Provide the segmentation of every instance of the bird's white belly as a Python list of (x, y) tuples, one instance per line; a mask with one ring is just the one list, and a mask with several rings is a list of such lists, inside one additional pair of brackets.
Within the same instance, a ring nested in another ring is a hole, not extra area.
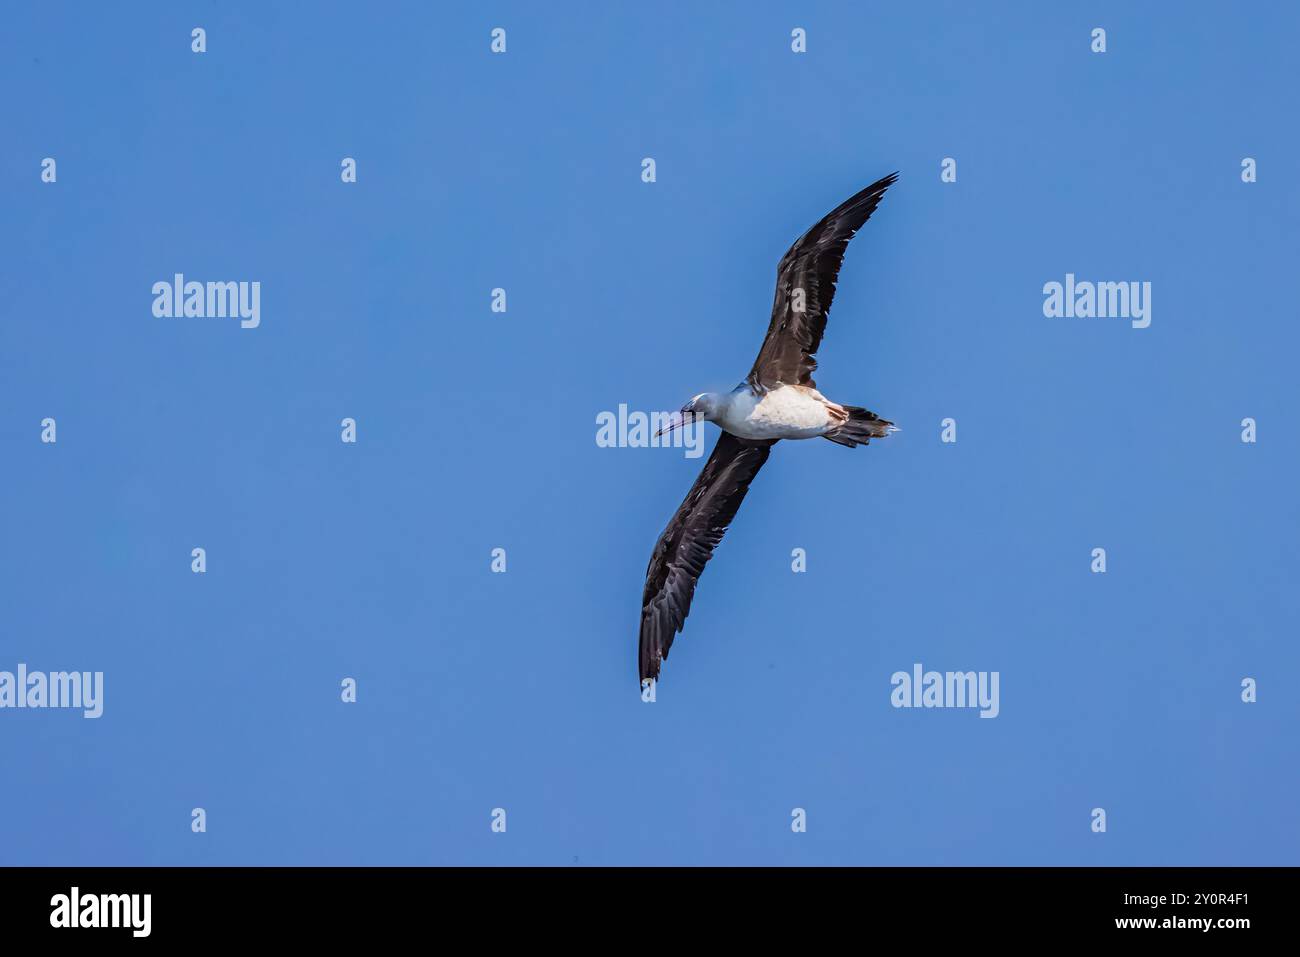
[(717, 421), (723, 429), (742, 438), (755, 439), (802, 439), (820, 436), (833, 426), (824, 402), (800, 388), (781, 386), (757, 397), (747, 388), (731, 393), (725, 409)]

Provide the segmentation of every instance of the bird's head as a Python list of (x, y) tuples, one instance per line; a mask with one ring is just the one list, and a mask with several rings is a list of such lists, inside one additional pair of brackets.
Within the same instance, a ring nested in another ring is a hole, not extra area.
[(701, 393), (690, 400), (677, 412), (672, 414), (667, 423), (656, 432), (657, 437), (677, 429), (692, 424), (697, 421), (714, 421), (720, 410), (720, 396), (714, 393)]

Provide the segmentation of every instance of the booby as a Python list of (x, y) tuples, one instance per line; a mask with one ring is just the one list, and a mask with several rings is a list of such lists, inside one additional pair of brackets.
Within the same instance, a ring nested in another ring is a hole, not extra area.
[(656, 435), (699, 420), (715, 422), (723, 431), (697, 480), (656, 543), (647, 570), (642, 603), (639, 646), (639, 671), (642, 684), (657, 679), (676, 635), (682, 631), (700, 574), (735, 517), (751, 483), (778, 440), (821, 437), (851, 449), (897, 430), (892, 423), (863, 408), (835, 403), (819, 393), (812, 377), (839, 270), (849, 241), (876, 209), (887, 188), (898, 179), (895, 172), (875, 182), (841, 204), (797, 239), (779, 262), (770, 326), (753, 367), (743, 382), (727, 394), (701, 393), (685, 404)]

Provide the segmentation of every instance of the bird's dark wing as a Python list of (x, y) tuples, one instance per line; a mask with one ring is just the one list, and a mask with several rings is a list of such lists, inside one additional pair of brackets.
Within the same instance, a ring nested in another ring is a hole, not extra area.
[(656, 543), (647, 571), (641, 615), (639, 654), (640, 679), (658, 678), (661, 660), (667, 657), (676, 633), (682, 630), (699, 576), (736, 514), (752, 480), (767, 459), (774, 440), (751, 442), (723, 432), (696, 482)]
[(822, 338), (835, 289), (836, 278), (849, 241), (876, 209), (887, 188), (895, 182), (898, 174), (893, 173), (865, 188), (835, 209), (798, 239), (786, 253), (778, 265), (775, 295), (769, 330), (747, 381), (759, 390), (774, 388), (778, 384), (815, 386), (811, 376), (817, 365), (814, 357)]

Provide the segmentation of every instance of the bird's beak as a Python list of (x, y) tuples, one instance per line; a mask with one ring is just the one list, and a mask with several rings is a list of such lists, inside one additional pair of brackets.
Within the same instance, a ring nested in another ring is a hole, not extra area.
[[(674, 412), (666, 425), (656, 431), (655, 437), (661, 436), (685, 425), (687, 421), (686, 416), (680, 412)], [(691, 413), (691, 419), (693, 420), (695, 414)]]

